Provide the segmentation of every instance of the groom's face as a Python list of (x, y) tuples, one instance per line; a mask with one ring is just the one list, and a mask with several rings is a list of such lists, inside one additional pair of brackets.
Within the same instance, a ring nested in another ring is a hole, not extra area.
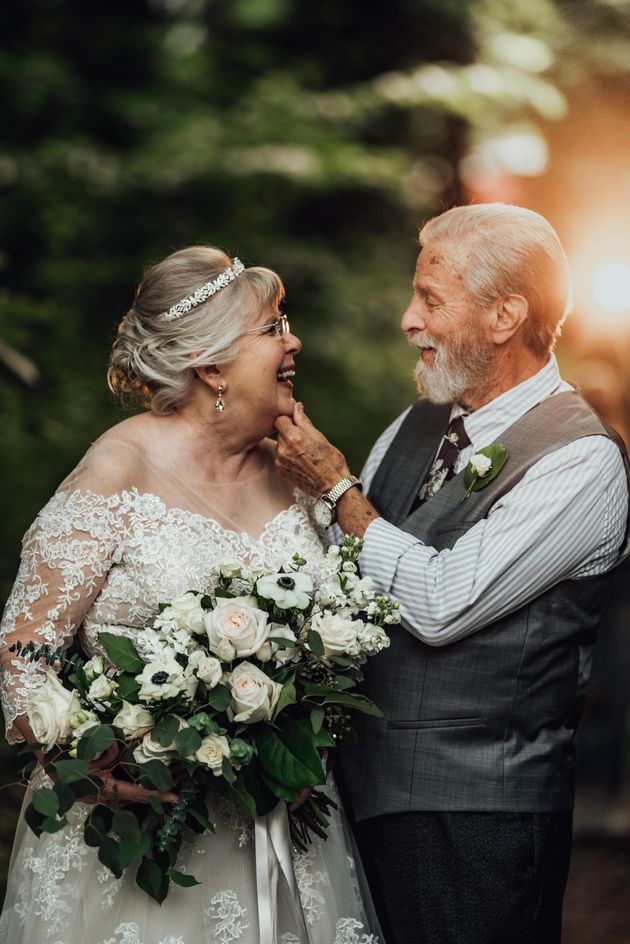
[(420, 356), (416, 368), (416, 377), (420, 395), (436, 403), (468, 402), (468, 395), (485, 386), (495, 361), (494, 347), (488, 335), (485, 312), (476, 305), (463, 283), (462, 274), (466, 261), (465, 253), (453, 243), (438, 243), (423, 248), (418, 259), (413, 285), (412, 299), (402, 318), (401, 326), (410, 344), (420, 349)]

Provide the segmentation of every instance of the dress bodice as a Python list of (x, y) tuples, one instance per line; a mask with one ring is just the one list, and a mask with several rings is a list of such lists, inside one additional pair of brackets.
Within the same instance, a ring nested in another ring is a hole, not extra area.
[(24, 537), (20, 569), (3, 617), (0, 656), (2, 663), (2, 695), (9, 740), (19, 740), (18, 732), (9, 730), (16, 717), (24, 712), (27, 693), (42, 682), (42, 666), (25, 662), (7, 650), (14, 641), (68, 645), (77, 631), (88, 656), (99, 650), (98, 633), (103, 630), (132, 636), (155, 617), (159, 604), (190, 590), (212, 591), (218, 566), (226, 560), (238, 562), (245, 572), (277, 568), (288, 563), (295, 552), (307, 560), (307, 569), (317, 567), (323, 548), (311, 517), (311, 500), (295, 489), (293, 504), (275, 514), (258, 537), (225, 528), (215, 520), (193, 511), (168, 506), (158, 495), (133, 488), (104, 496), (88, 489), (57, 492), (46, 505)]

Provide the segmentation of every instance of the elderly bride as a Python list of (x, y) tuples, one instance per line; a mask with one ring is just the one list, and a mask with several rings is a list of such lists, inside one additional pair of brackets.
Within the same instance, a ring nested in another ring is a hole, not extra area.
[[(264, 268), (248, 268), (213, 247), (197, 246), (174, 253), (148, 270), (118, 331), (111, 357), (108, 383), (117, 394), (139, 396), (148, 409), (115, 425), (97, 440), (37, 517), (24, 539), (21, 567), (2, 624), (3, 703), (9, 741), (33, 740), (25, 715), (27, 694), (43, 681), (41, 664), (24, 662), (8, 649), (16, 641), (68, 646), (76, 635), (88, 656), (99, 652), (98, 633), (104, 629), (132, 637), (157, 615), (159, 601), (174, 598), (192, 587), (211, 589), (208, 578), (226, 558), (253, 569), (279, 567), (297, 552), (311, 563), (323, 554), (310, 514), (310, 500), (278, 478), (274, 470), (274, 443), (267, 438), (277, 417), (293, 413), (292, 377), (301, 345), (279, 308), (284, 292), (279, 276)], [(181, 867), (192, 872), (202, 883), (194, 888), (173, 888), (162, 908), (144, 896), (129, 873), (117, 881), (84, 843), (82, 825), (88, 806), (78, 805), (68, 828), (37, 838), (20, 819), (11, 862), (7, 897), (0, 924), (0, 941), (29, 944), (258, 944), (260, 938), (254, 826), (223, 799), (208, 800), (217, 833), (197, 836), (182, 847)], [(286, 868), (275, 868), (277, 901), (270, 939), (279, 944), (375, 944), (365, 904), (358, 890), (357, 870), (340, 815), (333, 816), (327, 842), (317, 841)], [(150, 793), (136, 784), (116, 784), (121, 800), (145, 803)], [(106, 768), (98, 773), (111, 797), (116, 781)], [(166, 802), (177, 797), (159, 794)]]

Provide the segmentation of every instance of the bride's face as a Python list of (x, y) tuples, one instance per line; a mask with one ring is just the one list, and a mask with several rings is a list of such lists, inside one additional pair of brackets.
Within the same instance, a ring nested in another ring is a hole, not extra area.
[(240, 342), (238, 353), (226, 372), (226, 396), (237, 401), (247, 415), (259, 422), (264, 436), (272, 430), (275, 419), (280, 415), (292, 415), (295, 405), (292, 379), (295, 368), (294, 358), (301, 350), (301, 340), (288, 330), (288, 324), (278, 309), (269, 307), (253, 316)]

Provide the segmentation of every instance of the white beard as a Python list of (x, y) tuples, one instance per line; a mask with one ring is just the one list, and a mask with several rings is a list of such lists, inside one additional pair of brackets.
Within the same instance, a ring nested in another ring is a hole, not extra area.
[(420, 357), (414, 370), (419, 394), (436, 404), (455, 402), (466, 403), (471, 392), (477, 394), (487, 386), (489, 372), (495, 361), (493, 350), (483, 339), (469, 335), (455, 335), (447, 342), (439, 342), (420, 332), (413, 332), (408, 335), (408, 340), (411, 345), (421, 348), (432, 347), (435, 352), (431, 363), (427, 363)]

